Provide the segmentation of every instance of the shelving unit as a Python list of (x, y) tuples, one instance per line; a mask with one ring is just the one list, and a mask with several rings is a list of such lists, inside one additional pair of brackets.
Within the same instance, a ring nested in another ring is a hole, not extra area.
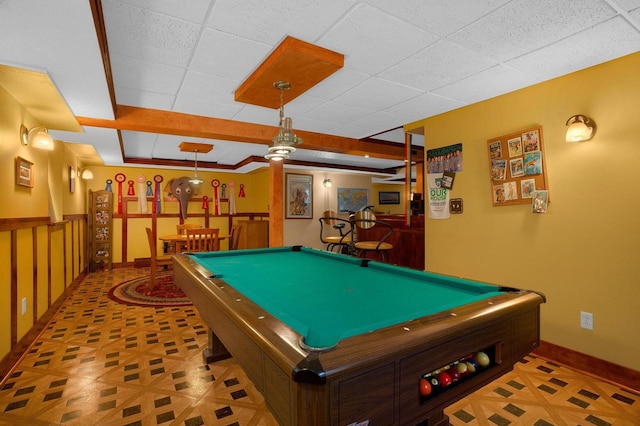
[(94, 192), (89, 190), (89, 229), (88, 236), (89, 240), (88, 245), (88, 261), (89, 272), (94, 272), (105, 268), (112, 269), (113, 235), (113, 193), (103, 190)]

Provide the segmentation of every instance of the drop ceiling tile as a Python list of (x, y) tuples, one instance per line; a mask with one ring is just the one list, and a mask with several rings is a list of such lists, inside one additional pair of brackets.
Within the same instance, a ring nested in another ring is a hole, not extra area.
[(497, 65), (495, 61), (443, 39), (394, 66), (380, 73), (380, 77), (427, 91), (435, 89), (469, 76), (484, 69)]
[(175, 96), (160, 93), (145, 91), (141, 91), (134, 89), (115, 86), (116, 100), (117, 103), (123, 105), (131, 105), (146, 108), (165, 110), (171, 110), (175, 100)]
[(305, 95), (301, 95), (292, 101), (286, 104), (284, 108), (286, 116), (297, 117), (306, 113), (318, 107), (327, 101), (323, 99), (318, 98), (311, 96)]
[(103, 2), (103, 9), (106, 29), (109, 36), (109, 52), (175, 66), (186, 67), (193, 52), (199, 31), (199, 26), (191, 22), (179, 19), (152, 11), (138, 8), (131, 5), (115, 1)]
[(532, 78), (512, 69), (499, 65), (470, 77), (437, 90), (433, 93), (463, 102), (472, 103), (478, 102), (489, 98), (503, 94), (534, 84), (535, 82)]
[(626, 11), (630, 11), (640, 7), (640, 0), (615, 0), (615, 4), (616, 2), (622, 9)]
[(366, 105), (368, 108), (377, 110), (384, 109), (412, 98), (418, 96), (424, 92), (418, 89), (410, 87), (380, 78), (373, 77), (341, 95), (335, 98), (335, 102), (353, 106), (357, 106)]
[(173, 107), (173, 111), (189, 114), (225, 119), (231, 119), (244, 107), (240, 104), (232, 105), (223, 105), (212, 102), (210, 102), (178, 96)]
[(403, 117), (406, 124), (449, 111), (453, 110), (466, 105), (468, 103), (452, 99), (431, 93), (425, 93), (414, 98), (393, 106), (384, 111)]
[(304, 94), (326, 100), (332, 100), (346, 91), (371, 77), (372, 75), (353, 70), (347, 67), (342, 68), (309, 90)]
[[(233, 120), (266, 125), (277, 127), (279, 123), (279, 111), (276, 109), (272, 109), (246, 104), (239, 104), (244, 105), (238, 113), (234, 115)], [(285, 116), (288, 115), (285, 107)], [(295, 119), (294, 121), (294, 128), (295, 126)]]
[(346, 105), (333, 102), (326, 102), (318, 107), (304, 114), (304, 117), (316, 120), (344, 124), (349, 123), (353, 121), (375, 112), (373, 109), (368, 109)]
[(258, 0), (247, 0), (240, 2), (233, 0), (217, 0), (206, 26), (275, 46), (287, 35), (312, 43), (336, 20), (346, 12), (356, 2), (353, 0), (327, 0), (323, 1), (311, 0), (272, 0), (268, 1)]
[(330, 129), (330, 133), (342, 136), (347, 137), (358, 139), (364, 138), (376, 133), (370, 129), (353, 125), (354, 124), (347, 124), (335, 126)]
[(155, 63), (135, 58), (125, 57), (115, 54), (111, 54), (110, 59), (113, 75), (114, 84), (123, 88), (130, 88), (143, 91), (148, 91), (172, 95), (176, 95), (182, 81), (186, 72), (185, 68)]
[(235, 105), (233, 94), (234, 91), (239, 84), (239, 81), (217, 76), (197, 72), (189, 71), (186, 76), (181, 89), (178, 95), (185, 98), (205, 101), (209, 102), (214, 101), (219, 104), (224, 105), (228, 104), (231, 106)]
[(614, 16), (615, 12), (604, 0), (569, 0), (561, 2), (554, 0), (541, 0), (533, 2), (529, 0), (515, 0), (504, 7), (463, 29), (449, 38), (452, 41), (484, 55), (500, 61), (511, 59), (559, 40), (609, 19)]
[[(640, 50), (640, 33), (623, 18), (619, 16), (608, 21), (563, 40), (558, 43), (544, 48), (505, 63), (508, 66), (527, 74), (540, 81), (546, 80), (589, 67), (608, 59), (613, 59)], [(571, 52), (569, 56), (566, 52)]]
[(385, 112), (375, 112), (352, 122), (352, 124), (356, 126), (366, 128), (372, 130), (369, 134), (373, 134), (385, 131), (389, 129), (404, 125), (408, 121), (403, 117)]
[[(155, 12), (198, 23), (202, 23), (203, 19), (205, 18), (211, 2), (210, 0), (124, 0), (120, 0), (121, 3), (126, 3), (131, 6), (155, 11)], [(103, 4), (115, 2), (113, 0), (103, 0)]]
[(154, 149), (158, 135), (152, 133), (136, 132), (123, 130), (121, 133), (123, 143), (124, 153), (127, 158), (150, 158), (154, 157)]
[(417, 27), (441, 36), (446, 36), (453, 33), (476, 20), (509, 2), (509, 0), (453, 1), (429, 0), (416, 1), (412, 0), (396, 0), (392, 2), (388, 0), (366, 0), (364, 1)]
[(326, 121), (315, 119), (306, 116), (296, 117), (293, 121), (294, 133), (298, 129), (313, 132), (329, 134), (340, 136), (345, 136), (345, 135), (337, 133), (334, 130), (338, 123), (331, 121)]
[(220, 31), (209, 29), (204, 29), (195, 51), (195, 53), (190, 65), (190, 69), (208, 74), (235, 79), (248, 75), (262, 62), (272, 49), (270, 45), (253, 41)]
[[(331, 28), (320, 38), (319, 43), (323, 46), (341, 53), (345, 54), (345, 66), (355, 70), (374, 75), (387, 68), (399, 62), (408, 56), (435, 42), (438, 38), (434, 35), (426, 32), (366, 4), (359, 4), (345, 16), (345, 18)], [(399, 44), (398, 40), (403, 40)]]

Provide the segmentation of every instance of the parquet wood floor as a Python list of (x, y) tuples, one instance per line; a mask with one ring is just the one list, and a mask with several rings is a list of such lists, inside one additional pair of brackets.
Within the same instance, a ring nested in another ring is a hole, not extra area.
[[(194, 307), (154, 308), (121, 305), (107, 298), (109, 289), (118, 283), (147, 274), (149, 269), (124, 268), (90, 274), (70, 296), (29, 350), (0, 384), (0, 425), (179, 425), (270, 426), (278, 424), (266, 407), (263, 398), (233, 359), (203, 366), (201, 353), (207, 344), (206, 329)], [(640, 395), (591, 378), (530, 355), (515, 367), (514, 371), (446, 409), (452, 425), (537, 425), (640, 425)]]

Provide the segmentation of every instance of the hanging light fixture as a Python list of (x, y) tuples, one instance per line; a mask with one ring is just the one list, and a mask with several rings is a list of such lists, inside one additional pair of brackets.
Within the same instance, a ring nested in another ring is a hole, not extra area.
[(289, 117), (284, 117), (284, 90), (289, 90), (291, 87), (290, 83), (283, 81), (274, 82), (274, 87), (280, 91), (279, 129), (278, 134), (272, 138), (273, 145), (269, 148), (268, 153), (265, 158), (269, 160), (281, 161), (290, 157), (288, 156), (296, 150), (294, 146), (303, 143), (302, 139), (294, 134), (292, 128), (292, 119)]
[(197, 161), (198, 149), (194, 149), (195, 157), (195, 164), (194, 175), (193, 177), (189, 179), (189, 183), (193, 184), (194, 185), (199, 185), (203, 183), (203, 181), (198, 175), (198, 163)]

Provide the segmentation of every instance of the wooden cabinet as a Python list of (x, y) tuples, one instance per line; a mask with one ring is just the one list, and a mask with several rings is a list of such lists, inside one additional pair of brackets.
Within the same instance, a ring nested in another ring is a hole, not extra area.
[(89, 207), (88, 218), (89, 222), (88, 243), (88, 261), (89, 273), (106, 268), (112, 269), (113, 235), (113, 193), (103, 190), (94, 192), (89, 190)]
[(269, 230), (269, 222), (261, 220), (245, 220), (237, 222), (239, 226), (238, 249), (259, 248), (265, 248), (269, 246), (268, 234)]

